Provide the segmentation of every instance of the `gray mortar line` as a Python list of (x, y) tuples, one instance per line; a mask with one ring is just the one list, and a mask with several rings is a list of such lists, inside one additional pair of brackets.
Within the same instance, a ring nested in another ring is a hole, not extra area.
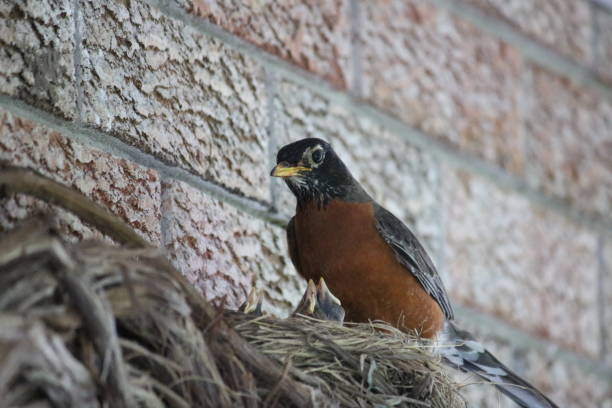
[(66, 121), (11, 97), (0, 95), (0, 107), (16, 115), (43, 125), (58, 131), (68, 138), (82, 144), (121, 158), (127, 159), (135, 163), (158, 172), (162, 178), (168, 178), (184, 182), (202, 192), (214, 198), (225, 202), (246, 213), (279, 226), (285, 226), (287, 221), (284, 217), (271, 212), (268, 206), (255, 200), (237, 194), (186, 170), (171, 164), (166, 163), (150, 154), (144, 153), (134, 147), (123, 142), (117, 138), (104, 133), (100, 131)]
[(598, 59), (597, 45), (600, 40), (600, 32), (598, 12), (600, 8), (593, 0), (589, 4), (589, 10), (592, 22), (590, 29), (591, 31), (590, 46), (592, 55), (591, 56), (591, 68), (594, 72), (598, 72)]
[(608, 276), (608, 266), (604, 254), (604, 249), (606, 241), (603, 236), (598, 237), (596, 259), (597, 257), (597, 286), (596, 290), (597, 308), (597, 317), (599, 325), (600, 349), (600, 356), (603, 361), (606, 361), (608, 357), (608, 350), (607, 343), (609, 332), (609, 327), (607, 327), (606, 320), (607, 316), (606, 311), (607, 307), (606, 302), (607, 293), (606, 288)]
[(467, 170), (491, 181), (498, 186), (520, 194), (542, 207), (553, 210), (576, 223), (584, 225), (597, 232), (612, 237), (612, 220), (600, 215), (586, 212), (578, 209), (564, 199), (547, 195), (529, 186), (526, 181), (512, 175), (497, 167), (491, 165), (484, 160), (473, 156), (467, 153), (456, 150), (448, 144), (428, 136), (421, 131), (408, 126), (401, 121), (384, 112), (370, 106), (362, 104), (354, 104), (353, 111), (358, 114), (366, 115), (393, 132), (403, 137), (413, 144), (438, 156), (438, 158), (444, 160), (446, 164), (459, 169)]
[[(447, 268), (448, 264), (447, 239), (444, 238), (447, 237), (447, 211), (444, 211), (448, 199), (444, 181), (442, 176), (443, 172), (441, 164), (437, 164), (436, 167), (437, 177), (435, 186), (436, 190), (436, 203), (437, 221), (441, 238), (439, 243), (437, 264), (437, 268), (441, 275), (442, 280), (448, 282), (449, 274)], [(451, 289), (449, 286), (447, 290)]]
[(487, 33), (499, 38), (515, 47), (529, 60), (553, 72), (570, 79), (576, 83), (588, 86), (598, 91), (608, 100), (612, 101), (612, 88), (599, 80), (592, 70), (538, 43), (530, 37), (515, 30), (510, 24), (490, 16), (485, 12), (474, 6), (454, 0), (431, 0), (434, 4), (468, 21)]
[(75, 119), (80, 122), (82, 119), (82, 104), (83, 96), (81, 86), (82, 71), (81, 66), (81, 42), (82, 40), (80, 22), (80, 8), (79, 4), (80, 0), (73, 0), (73, 7), (74, 29), (74, 37), (73, 37), (75, 44), (73, 58), (75, 81), (75, 85), (76, 114)]
[[(170, 0), (141, 0), (145, 3), (157, 9), (170, 18), (181, 21), (188, 26), (211, 38), (218, 40), (228, 47), (241, 53), (258, 62), (263, 64), (269, 68), (284, 74), (293, 75), (297, 81), (306, 86), (321, 93), (325, 93), (334, 92), (332, 87), (324, 80), (300, 67), (272, 54), (263, 51), (256, 45), (240, 38), (216, 25), (211, 23), (200, 17), (193, 15), (177, 5), (170, 5)], [(338, 90), (335, 92), (341, 94)]]
[[(431, 0), (434, 4), (455, 14), (470, 22), (484, 31), (509, 43), (522, 52), (526, 58), (577, 83), (591, 86), (601, 91), (603, 95), (612, 101), (612, 88), (598, 79), (592, 71), (544, 46), (537, 43), (529, 37), (517, 31), (509, 24), (490, 16), (476, 7), (454, 0)], [(267, 65), (308, 88), (334, 100), (343, 92), (335, 89), (319, 77), (270, 53), (264, 51), (258, 46), (240, 38), (218, 26), (190, 13), (177, 5), (171, 5), (169, 0), (141, 0), (156, 8), (167, 16), (178, 20), (208, 36), (219, 40), (231, 48), (241, 52), (257, 61)], [(348, 97), (340, 96), (341, 100)]]
[(161, 243), (164, 248), (168, 245), (172, 243), (169, 234), (170, 227), (173, 214), (167, 211), (165, 211), (163, 207), (169, 198), (167, 189), (165, 185), (165, 178), (160, 175), (160, 231)]
[(362, 77), (363, 73), (362, 64), (362, 51), (361, 42), (362, 28), (363, 26), (361, 20), (362, 16), (361, 7), (361, 0), (350, 0), (349, 19), (351, 27), (350, 31), (351, 33), (351, 59), (352, 75), (351, 92), (357, 97), (361, 97), (363, 94)]
[[(517, 113), (519, 125), (520, 144), (523, 154), (523, 179), (531, 178), (537, 170), (537, 161), (530, 158), (535, 157), (533, 149), (533, 138), (530, 138), (527, 127), (527, 113), (531, 111), (533, 102), (532, 98), (528, 97), (530, 87), (534, 80), (532, 71), (528, 70), (522, 70), (520, 75), (517, 93)], [(520, 60), (523, 67), (526, 65), (524, 60)]]
[[(129, 160), (158, 172), (163, 183), (164, 179), (170, 179), (182, 181), (202, 192), (227, 203), (246, 213), (280, 227), (286, 225), (287, 219), (275, 213), (271, 213), (267, 207), (256, 201), (240, 196), (185, 170), (169, 165), (150, 155), (141, 152), (133, 146), (128, 145), (113, 137), (96, 130), (83, 127), (59, 118), (23, 102), (4, 95), (0, 95), (0, 108), (26, 119), (37, 123), (62, 133), (65, 137), (92, 148)], [(484, 331), (517, 347), (535, 348), (539, 350), (549, 350), (553, 346), (557, 351), (557, 355), (562, 359), (578, 366), (587, 372), (591, 372), (612, 379), (612, 369), (556, 345), (537, 338), (510, 326), (506, 323), (486, 314), (474, 311), (465, 307), (454, 305), (460, 319), (475, 324)], [(162, 224), (162, 240), (166, 232)], [(162, 189), (162, 199), (164, 194)]]
[(612, 381), (612, 367), (583, 355), (577, 352), (569, 350), (549, 341), (539, 338), (514, 327), (503, 321), (493, 316), (475, 310), (469, 307), (455, 305), (455, 310), (457, 313), (457, 322), (460, 327), (462, 321), (473, 324), (483, 331), (484, 335), (490, 336), (514, 346), (512, 347), (536, 350), (543, 354), (562, 361), (579, 368), (585, 373), (589, 374), (593, 374), (601, 378)]
[[(277, 76), (271, 71), (264, 68), (265, 74), (265, 78), (264, 82), (267, 98), (266, 114), (268, 119), (267, 128), (268, 142), (267, 146), (268, 150), (268, 159), (269, 167), (271, 170), (276, 163), (276, 150), (279, 148), (276, 135), (276, 115), (275, 110), (276, 86)], [(277, 200), (279, 184), (278, 179), (273, 178), (270, 183), (270, 202), (273, 209), (277, 209)]]
[[(220, 40), (228, 46), (263, 64), (269, 70), (275, 73), (279, 81), (285, 79), (318, 93), (337, 106), (341, 106), (356, 114), (365, 116), (415, 145), (434, 154), (454, 167), (467, 170), (481, 176), (506, 189), (522, 194), (531, 201), (541, 206), (558, 212), (576, 223), (584, 225), (602, 234), (612, 237), (612, 219), (577, 209), (565, 199), (547, 195), (531, 187), (523, 180), (516, 176), (509, 174), (500, 168), (470, 154), (456, 150), (447, 144), (430, 137), (423, 132), (410, 126), (391, 115), (342, 91), (335, 89), (328, 83), (315, 75), (280, 58), (263, 51), (253, 44), (239, 38), (217, 26), (178, 7), (168, 5), (166, 0), (142, 0), (172, 18), (177, 19), (208, 36)], [(448, 0), (433, 0), (450, 9), (456, 9), (460, 11), (465, 9)], [(543, 59), (560, 57), (538, 45), (536, 49), (546, 54)], [(612, 100), (612, 89), (602, 85), (601, 86), (609, 90)]]

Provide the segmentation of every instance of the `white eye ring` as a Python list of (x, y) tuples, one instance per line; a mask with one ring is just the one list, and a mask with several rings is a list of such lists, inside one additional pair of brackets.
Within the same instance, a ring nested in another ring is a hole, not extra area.
[(319, 146), (314, 147), (309, 153), (309, 160), (314, 167), (315, 167), (319, 165), (324, 161), (325, 155), (325, 151)]

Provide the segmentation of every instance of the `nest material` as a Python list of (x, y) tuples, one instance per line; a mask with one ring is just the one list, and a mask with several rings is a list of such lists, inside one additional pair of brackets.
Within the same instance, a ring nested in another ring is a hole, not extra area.
[(7, 234), (0, 241), (0, 407), (175, 407), (344, 406), (349, 407), (386, 406), (454, 408), (465, 405), (427, 345), (382, 323), (345, 326), (308, 318), (281, 319), (213, 309), (165, 259), (162, 252), (154, 248), (128, 249), (90, 242), (68, 244), (50, 230), (47, 223), (34, 221)]
[(289, 362), (302, 373), (315, 378), (315, 383), (306, 382), (322, 390), (324, 394), (342, 406), (370, 406), (447, 407), (464, 406), (454, 394), (455, 389), (443, 372), (438, 360), (429, 353), (430, 346), (382, 322), (375, 322), (371, 324), (354, 324), (341, 326), (336, 323), (306, 317), (281, 320), (273, 318), (246, 319), (242, 313), (228, 317), (238, 332), (258, 349), (280, 361)]

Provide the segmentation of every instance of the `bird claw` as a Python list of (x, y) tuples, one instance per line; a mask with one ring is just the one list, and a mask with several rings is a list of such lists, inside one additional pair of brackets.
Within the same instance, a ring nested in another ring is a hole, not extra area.
[(323, 278), (320, 278), (319, 282), (316, 286), (312, 280), (308, 281), (307, 288), (293, 315), (301, 314), (302, 315), (314, 317), (322, 320), (335, 321), (342, 323), (344, 320), (345, 312), (341, 305), (340, 299), (334, 296), (327, 286)]
[(263, 294), (262, 290), (252, 287), (249, 293), (245, 302), (239, 307), (239, 311), (247, 314), (251, 314), (259, 316), (263, 314), (262, 310), (263, 298)]

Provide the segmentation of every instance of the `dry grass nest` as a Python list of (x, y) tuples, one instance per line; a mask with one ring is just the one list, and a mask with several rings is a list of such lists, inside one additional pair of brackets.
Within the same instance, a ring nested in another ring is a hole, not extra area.
[[(74, 244), (65, 242), (46, 220), (34, 219), (0, 237), (0, 407), (176, 407), (343, 406), (350, 407), (387, 406), (452, 408), (466, 406), (437, 359), (429, 351), (431, 346), (381, 323), (345, 325), (302, 317), (283, 319), (265, 315), (257, 316), (214, 308), (167, 262), (163, 252), (112, 231), (117, 220), (110, 215), (102, 221), (93, 221), (88, 214), (71, 208), (86, 221), (105, 223), (108, 235), (124, 244), (119, 246), (90, 242)], [(11, 194), (11, 185), (0, 176), (0, 187)], [(49, 201), (71, 209), (51, 193)], [(86, 208), (95, 205), (84, 198), (80, 199)]]

